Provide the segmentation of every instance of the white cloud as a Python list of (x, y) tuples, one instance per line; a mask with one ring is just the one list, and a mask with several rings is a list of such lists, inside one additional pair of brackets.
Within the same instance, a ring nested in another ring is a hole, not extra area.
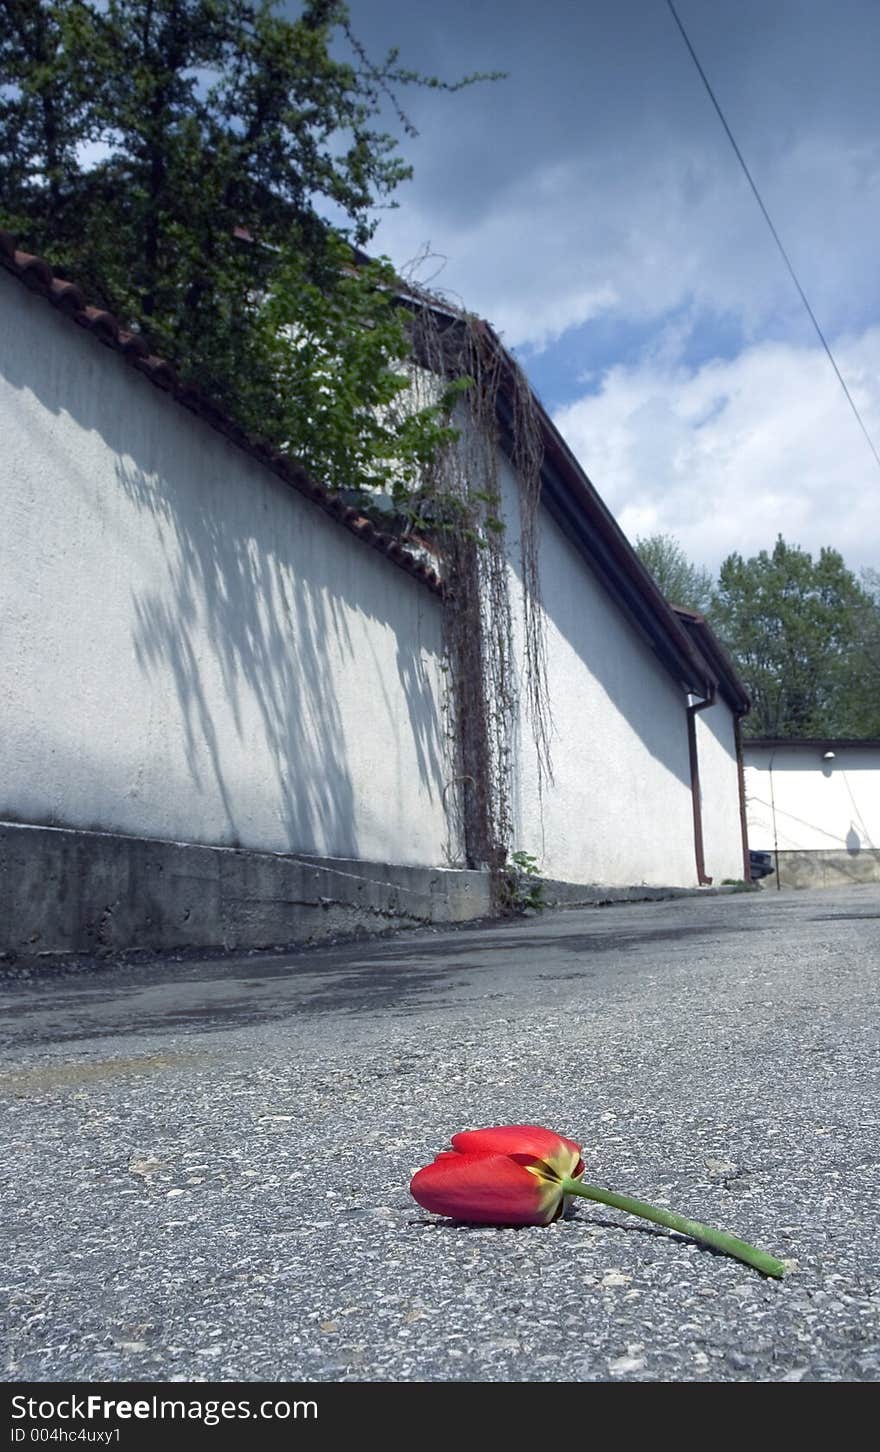
[[(695, 141), (667, 138), (663, 148), (653, 148), (642, 134), (618, 151), (552, 161), (542, 158), (492, 194), (490, 205), (475, 206), (469, 218), (443, 212), (442, 198), (423, 193), (384, 218), (377, 243), (400, 264), (428, 240), (450, 260), (439, 280), (500, 328), (510, 346), (543, 349), (567, 332), (602, 314), (640, 323), (659, 322), (686, 304), (696, 315), (732, 315), (752, 338), (766, 326), (806, 339), (810, 328), (787, 272), (733, 155), (703, 135)], [(797, 142), (762, 161), (761, 189), (813, 306), (827, 330), (863, 325), (880, 306), (874, 242), (880, 211), (880, 148), (847, 140), (801, 135)]]
[[(414, 180), (382, 223), (377, 242), (401, 263), (428, 240), (449, 262), (437, 282), (496, 325), (530, 370), (530, 356), (545, 353), (533, 371), (550, 403), (581, 387), (584, 396), (559, 414), (561, 424), (594, 482), (631, 535), (665, 528), (679, 536), (693, 558), (713, 566), (733, 548), (748, 553), (771, 545), (777, 533), (812, 550), (833, 543), (853, 567), (880, 563), (880, 471), (846, 403), (744, 177), (665, 7), (648, 0), (544, 8), (539, 23), (523, 0), (484, 0), (480, 6), (452, 1), (434, 29), (412, 6), (413, 44), (442, 43), (509, 70), (511, 80), (448, 99), (427, 91)], [(875, 67), (880, 9), (866, 0), (841, 0), (834, 6), (775, 5), (749, 0), (742, 5), (689, 6), (685, 21), (770, 214), (870, 428), (880, 447), (880, 271), (875, 262), (880, 221), (880, 144), (877, 140)]]
[[(777, 534), (815, 552), (824, 544), (836, 547), (853, 569), (880, 563), (880, 472), (822, 349), (768, 342), (749, 347), (733, 360), (713, 360), (692, 371), (650, 359), (634, 367), (614, 367), (605, 374), (597, 391), (558, 411), (554, 420), (629, 537), (661, 531), (675, 534), (691, 558), (714, 567), (733, 549), (747, 555), (771, 546)], [(873, 439), (880, 442), (880, 327), (835, 343), (836, 358)]]

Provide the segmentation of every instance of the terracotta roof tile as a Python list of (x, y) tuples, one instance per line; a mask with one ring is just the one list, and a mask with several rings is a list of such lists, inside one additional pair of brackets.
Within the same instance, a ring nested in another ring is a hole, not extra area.
[(108, 347), (165, 392), (289, 485), (316, 503), (354, 535), (386, 555), (390, 561), (441, 595), (444, 587), (438, 574), (409, 552), (396, 537), (382, 532), (369, 520), (312, 478), (298, 460), (287, 456), (262, 439), (252, 437), (195, 386), (183, 382), (169, 362), (150, 353), (142, 337), (122, 327), (117, 318), (109, 311), (89, 305), (78, 285), (56, 276), (44, 258), (17, 249), (15, 237), (0, 229), (0, 265), (32, 291), (44, 296), (49, 302)]

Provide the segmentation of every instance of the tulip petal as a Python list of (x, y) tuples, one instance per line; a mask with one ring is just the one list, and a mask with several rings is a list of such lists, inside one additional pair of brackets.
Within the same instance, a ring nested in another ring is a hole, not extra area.
[(572, 1175), (576, 1164), (580, 1163), (581, 1147), (573, 1141), (539, 1126), (529, 1125), (517, 1125), (485, 1128), (457, 1133), (452, 1139), (453, 1147), (463, 1153), (521, 1155), (543, 1161), (565, 1175)]
[(422, 1207), (432, 1212), (466, 1222), (508, 1226), (548, 1224), (558, 1214), (562, 1201), (561, 1187), (536, 1175), (506, 1155), (444, 1153), (414, 1176), (409, 1190)]

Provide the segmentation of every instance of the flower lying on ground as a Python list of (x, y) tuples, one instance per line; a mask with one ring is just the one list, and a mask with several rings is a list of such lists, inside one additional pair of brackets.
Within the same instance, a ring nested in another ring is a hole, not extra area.
[(432, 1163), (416, 1172), (409, 1187), (414, 1198), (425, 1210), (460, 1221), (501, 1226), (547, 1225), (562, 1216), (571, 1198), (579, 1196), (619, 1209), (670, 1228), (741, 1260), (768, 1275), (781, 1278), (785, 1269), (781, 1261), (725, 1232), (632, 1198), (586, 1183), (580, 1144), (536, 1125), (516, 1125), (465, 1131), (452, 1136), (452, 1149), (441, 1152)]
[(432, 1164), (417, 1172), (412, 1181), (411, 1192), (420, 1205), (433, 1212), (474, 1223), (514, 1225), (543, 1225), (559, 1218), (565, 1207), (564, 1180), (578, 1178), (585, 1170), (579, 1147), (575, 1142), (536, 1126), (509, 1126), (461, 1132), (452, 1137), (452, 1150), (442, 1152)]

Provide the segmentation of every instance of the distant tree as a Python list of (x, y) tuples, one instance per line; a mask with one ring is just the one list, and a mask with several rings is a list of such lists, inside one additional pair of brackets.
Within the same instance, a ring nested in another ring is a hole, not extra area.
[(845, 565), (839, 552), (824, 547), (815, 561), (809, 552), (787, 544), (780, 536), (771, 552), (763, 551), (747, 560), (735, 552), (723, 562), (710, 618), (732, 653), (752, 697), (752, 711), (743, 724), (749, 735), (792, 736), (875, 734), (880, 724), (880, 711), (875, 684), (873, 691), (865, 688), (865, 662), (878, 643), (878, 603)]
[(856, 609), (856, 626), (857, 636), (847, 694), (846, 731), (843, 735), (880, 737), (880, 572), (870, 568), (862, 571), (860, 580), (863, 597)]
[(636, 538), (635, 549), (643, 563), (652, 575), (669, 602), (702, 612), (710, 607), (714, 583), (709, 571), (692, 563), (675, 537), (667, 533), (658, 533), (647, 537)]

